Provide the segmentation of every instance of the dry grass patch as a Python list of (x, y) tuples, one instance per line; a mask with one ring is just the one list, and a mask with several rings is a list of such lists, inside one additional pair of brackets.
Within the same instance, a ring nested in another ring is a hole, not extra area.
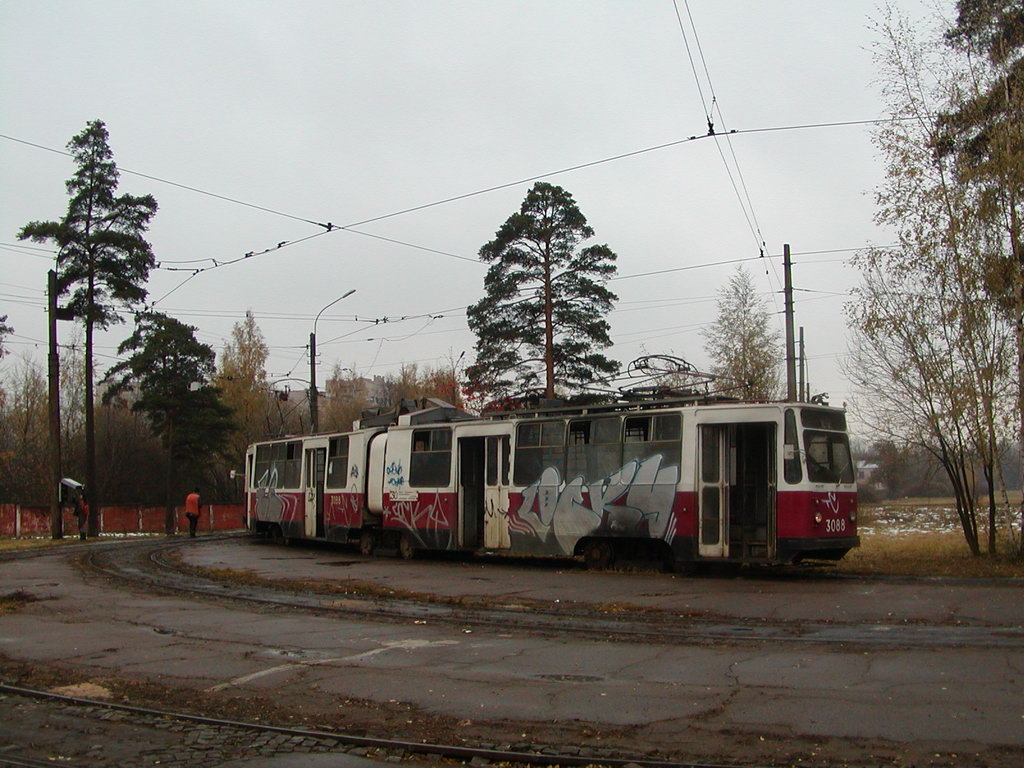
[(21, 590), (4, 595), (0, 595), (0, 616), (13, 613), (20, 609), (27, 604), (39, 600), (35, 596)]
[(852, 551), (836, 565), (839, 572), (850, 574), (898, 576), (984, 578), (1024, 578), (1024, 561), (1011, 555), (1014, 545), (1008, 540), (999, 541), (1001, 554), (991, 557), (985, 555), (972, 557), (961, 532), (934, 532), (898, 535), (881, 533), (861, 535), (861, 547)]
[(43, 538), (31, 539), (0, 539), (0, 551), (14, 551), (66, 545), (76, 543), (80, 543), (80, 539), (77, 536), (73, 537), (66, 537), (62, 539)]

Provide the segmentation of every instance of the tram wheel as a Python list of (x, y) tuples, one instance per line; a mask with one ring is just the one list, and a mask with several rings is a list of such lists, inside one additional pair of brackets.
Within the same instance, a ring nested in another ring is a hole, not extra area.
[(376, 542), (373, 533), (369, 531), (362, 531), (359, 541), (359, 551), (362, 556), (373, 556)]
[(588, 570), (603, 570), (609, 567), (614, 561), (614, 549), (609, 541), (598, 539), (594, 539), (587, 542), (584, 547), (582, 552), (584, 561)]
[(415, 558), (416, 550), (412, 537), (407, 534), (402, 534), (399, 540), (398, 545), (397, 552), (400, 557), (405, 560), (409, 560)]

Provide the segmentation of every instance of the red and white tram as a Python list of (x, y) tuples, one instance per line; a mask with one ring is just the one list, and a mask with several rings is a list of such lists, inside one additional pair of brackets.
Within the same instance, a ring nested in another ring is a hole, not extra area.
[(843, 410), (804, 403), (700, 403), (664, 400), (515, 412), (477, 418), (442, 403), (399, 416), (392, 424), (356, 423), (353, 432), (287, 438), (251, 445), (246, 456), (246, 511), (249, 530), (285, 539), (358, 540), (364, 554), (381, 545), (396, 547), (405, 557), (420, 549), (582, 556), (590, 566), (603, 567), (622, 554), (643, 554), (677, 564), (712, 562), (783, 564), (809, 559), (838, 559), (858, 544), (856, 484)]

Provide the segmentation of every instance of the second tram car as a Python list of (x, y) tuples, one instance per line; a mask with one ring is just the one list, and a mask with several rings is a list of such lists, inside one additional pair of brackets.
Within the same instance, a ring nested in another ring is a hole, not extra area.
[(804, 403), (703, 403), (661, 401), (523, 411), (476, 418), (437, 401), (433, 406), (399, 416), (391, 424), (356, 422), (354, 431), (285, 438), (251, 445), (246, 454), (246, 513), (248, 529), (278, 538), (357, 542), (366, 555), (379, 546), (395, 547), (406, 558), (421, 550), (489, 552), (583, 557), (590, 567), (605, 567), (623, 554), (661, 558), (674, 565), (705, 562), (784, 564), (809, 559), (837, 560), (858, 544), (855, 476), (843, 410)]

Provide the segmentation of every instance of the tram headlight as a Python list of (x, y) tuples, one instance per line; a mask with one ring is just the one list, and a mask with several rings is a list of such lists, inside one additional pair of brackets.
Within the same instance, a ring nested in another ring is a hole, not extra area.
[(851, 522), (856, 522), (857, 518), (857, 513), (855, 509), (852, 509), (849, 514), (849, 518)]
[(816, 524), (820, 524), (823, 520), (823, 516), (821, 512), (816, 512), (814, 516), (814, 520)]

